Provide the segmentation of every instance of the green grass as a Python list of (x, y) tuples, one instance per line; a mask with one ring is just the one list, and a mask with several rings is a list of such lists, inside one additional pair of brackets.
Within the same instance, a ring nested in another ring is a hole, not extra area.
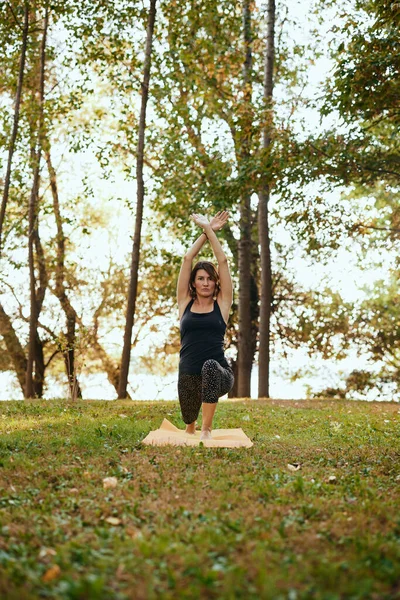
[[(34, 401), (30, 402), (0, 402), (0, 598), (18, 600), (42, 598), (81, 599), (244, 599), (309, 600), (365, 599), (386, 600), (400, 598), (400, 408), (399, 404), (320, 401), (287, 402), (271, 401), (220, 402), (214, 427), (242, 427), (255, 444), (252, 449), (219, 449), (143, 446), (140, 441), (166, 417), (183, 428), (177, 402), (92, 402)], [(119, 482), (115, 489), (103, 489), (103, 477), (115, 476)], [(302, 469), (292, 472), (286, 465), (299, 462)], [(109, 516), (119, 519), (119, 525), (107, 523)]]

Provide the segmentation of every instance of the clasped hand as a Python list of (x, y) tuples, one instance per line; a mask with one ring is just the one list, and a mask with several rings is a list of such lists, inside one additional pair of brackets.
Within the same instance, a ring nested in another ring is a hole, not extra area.
[(229, 215), (228, 211), (220, 211), (209, 221), (207, 217), (203, 215), (197, 214), (199, 213), (194, 213), (190, 215), (191, 219), (200, 227), (204, 229), (208, 226), (211, 226), (212, 230), (216, 231), (220, 230), (224, 226), (228, 219)]

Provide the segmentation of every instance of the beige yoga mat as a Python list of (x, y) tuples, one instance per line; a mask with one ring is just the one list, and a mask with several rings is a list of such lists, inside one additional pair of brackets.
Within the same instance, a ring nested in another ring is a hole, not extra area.
[[(150, 432), (143, 441), (144, 444), (160, 446), (166, 445), (189, 446), (199, 446), (201, 431), (196, 431), (195, 435), (188, 434), (183, 430), (179, 429), (166, 419), (164, 419), (159, 429)], [(237, 429), (216, 429), (212, 431), (212, 438), (207, 440), (201, 440), (205, 447), (213, 447), (236, 448), (243, 447), (250, 448), (253, 444), (240, 427)]]

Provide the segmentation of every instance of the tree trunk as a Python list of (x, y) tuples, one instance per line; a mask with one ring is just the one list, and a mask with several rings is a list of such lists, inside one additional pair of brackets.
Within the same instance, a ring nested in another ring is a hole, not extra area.
[[(46, 271), (45, 257), (39, 234), (39, 222), (36, 218), (34, 228), (33, 235), (38, 268), (39, 276), (39, 285), (36, 291), (36, 303), (37, 315), (40, 314), (48, 284), (47, 269)], [(40, 338), (38, 330), (36, 330), (34, 349), (34, 364), (35, 366), (33, 384), (34, 392), (34, 396), (40, 398), (42, 397), (43, 393), (45, 370), (43, 343)]]
[(152, 44), (156, 10), (156, 0), (150, 0), (150, 7), (148, 19), (146, 46), (143, 76), (141, 106), (139, 125), (137, 155), (137, 196), (135, 228), (132, 253), (126, 322), (124, 336), (124, 340), (119, 381), (118, 398), (126, 398), (131, 348), (131, 342), (137, 293), (138, 272), (140, 256), (140, 245), (144, 197), (144, 188), (143, 171), (146, 118), (146, 111), (149, 89)]
[[(250, 397), (250, 386), (253, 355), (252, 353), (251, 328), (252, 327), (250, 306), (251, 300), (251, 210), (250, 203), (251, 191), (245, 184), (240, 201), (240, 230), (239, 253), (239, 290), (238, 313), (239, 326), (238, 339), (238, 384), (237, 389), (238, 397)], [(242, 5), (245, 58), (243, 65), (243, 110), (240, 138), (240, 150), (239, 169), (246, 170), (250, 155), (252, 116), (251, 106), (252, 102), (252, 59), (251, 0), (244, 0)]]
[(251, 296), (251, 242), (250, 237), (251, 233), (250, 220), (251, 215), (250, 202), (250, 197), (247, 193), (241, 200), (240, 211), (240, 230), (239, 253), (239, 286), (238, 319), (239, 326), (238, 337), (238, 397), (250, 397), (250, 387), (252, 364), (253, 358), (252, 345)]
[(10, 318), (0, 303), (0, 334), (3, 338), (6, 346), (7, 351), (10, 356), (19, 383), (23, 393), (25, 393), (26, 370), (27, 362), (24, 350), (14, 329)]
[(75, 364), (76, 328), (77, 314), (74, 308), (71, 304), (65, 290), (65, 238), (59, 200), (56, 172), (52, 164), (48, 140), (46, 140), (46, 147), (45, 156), (49, 174), (53, 201), (53, 208), (57, 230), (56, 242), (57, 246), (56, 272), (55, 273), (56, 283), (54, 292), (60, 303), (65, 315), (67, 330), (65, 347), (62, 348), (62, 352), (68, 381), (70, 396), (71, 399), (82, 398), (82, 393), (77, 376)]
[[(269, 397), (270, 346), (270, 325), (272, 301), (272, 278), (270, 244), (269, 213), (269, 207), (270, 187), (267, 174), (263, 173), (261, 180), (261, 186), (259, 192), (259, 208), (258, 212), (259, 222), (259, 237), (261, 268), (261, 287), (259, 331), (259, 368), (258, 397)], [(267, 28), (264, 71), (264, 85), (265, 115), (263, 131), (262, 150), (266, 154), (271, 145), (272, 109), (273, 83), (274, 51), (275, 0), (268, 0), (267, 17)]]
[(11, 169), (16, 140), (18, 131), (20, 106), (24, 74), (29, 24), (29, 6), (28, 2), (25, 2), (24, 15), (24, 24), (22, 34), (22, 43), (17, 90), (15, 100), (13, 128), (9, 147), (6, 173), (4, 183), (4, 187), (0, 215), (0, 255), (1, 257), (2, 245), (2, 234), (5, 217), (6, 207), (8, 200), (11, 175)]
[(38, 398), (42, 398), (43, 394), (45, 373), (44, 350), (43, 343), (39, 336), (38, 331), (36, 331), (35, 343), (34, 354), (34, 358), (35, 370), (33, 382), (33, 392), (34, 397)]
[(41, 154), (43, 142), (44, 108), (44, 93), (45, 71), (46, 49), (46, 42), (49, 18), (49, 11), (46, 5), (40, 55), (39, 101), (39, 113), (37, 125), (36, 146), (34, 154), (33, 175), (33, 180), (29, 204), (29, 220), (28, 237), (29, 259), (30, 285), (30, 312), (29, 335), (29, 343), (27, 367), (25, 397), (29, 398), (34, 396), (33, 373), (33, 368), (35, 360), (35, 350), (37, 347), (37, 326), (39, 315), (38, 304), (36, 294), (35, 262), (34, 257), (34, 244), (37, 226), (38, 199)]

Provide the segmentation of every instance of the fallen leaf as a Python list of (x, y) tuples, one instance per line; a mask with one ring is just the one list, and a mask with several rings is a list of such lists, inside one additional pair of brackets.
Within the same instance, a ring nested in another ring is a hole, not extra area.
[(121, 524), (121, 520), (118, 518), (114, 517), (110, 516), (112, 517), (107, 517), (105, 520), (105, 522), (110, 523), (108, 524), (112, 525), (116, 526)]
[(350, 497), (346, 497), (345, 499), (347, 503), (353, 504), (357, 502), (357, 498), (356, 497), (348, 496)]
[(135, 539), (139, 537), (142, 537), (142, 532), (131, 527), (128, 527), (125, 531), (126, 534), (133, 539)]
[(300, 463), (289, 463), (288, 462), (287, 467), (290, 471), (296, 471), (300, 470), (301, 466)]
[(103, 479), (103, 488), (106, 489), (114, 488), (117, 486), (118, 482), (117, 478), (115, 477), (107, 477)]
[(52, 548), (41, 547), (39, 554), (39, 559), (41, 559), (45, 558), (49, 556), (54, 556), (56, 555), (56, 551)]
[(42, 579), (43, 582), (49, 582), (55, 579), (60, 576), (61, 572), (61, 568), (57, 565), (53, 565), (53, 566), (49, 568), (43, 576)]

